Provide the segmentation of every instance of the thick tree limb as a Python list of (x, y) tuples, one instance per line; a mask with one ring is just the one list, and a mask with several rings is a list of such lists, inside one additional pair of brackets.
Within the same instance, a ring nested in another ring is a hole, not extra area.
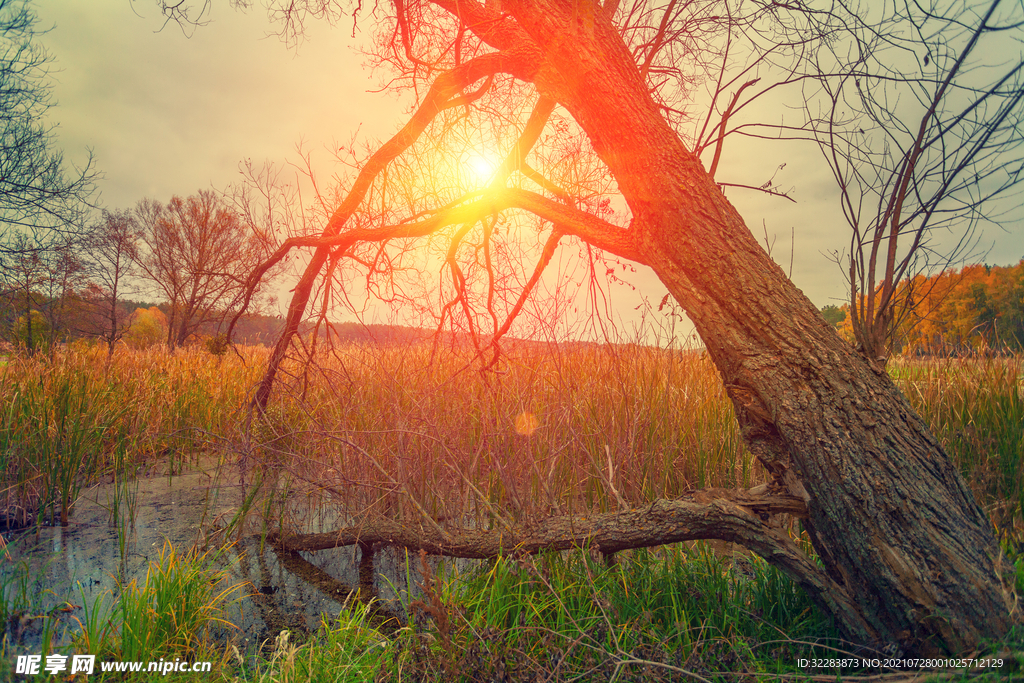
[(514, 528), (490, 529), (446, 528), (443, 534), (433, 525), (406, 523), (383, 517), (369, 518), (354, 526), (327, 533), (311, 534), (272, 533), (267, 539), (274, 545), (293, 551), (316, 551), (351, 545), (387, 544), (452, 557), (484, 559), (517, 554), (532, 554), (547, 550), (567, 550), (589, 545), (607, 553), (701, 539), (718, 539), (743, 545), (786, 573), (815, 597), (855, 622), (862, 636), (870, 639), (874, 630), (858, 616), (852, 597), (832, 580), (781, 530), (772, 528), (761, 518), (773, 514), (784, 513), (806, 518), (807, 510), (803, 501), (778, 488), (762, 486), (746, 491), (710, 489), (675, 500), (659, 500), (641, 508), (605, 514), (549, 517)]
[(494, 181), (491, 183), (492, 187), (504, 187), (511, 172), (518, 169), (522, 172), (526, 164), (525, 159), (538, 140), (556, 104), (552, 99), (542, 95), (535, 104), (521, 134), (516, 143), (496, 173)]
[(536, 215), (555, 224), (565, 234), (576, 236), (588, 242), (591, 246), (643, 265), (647, 265), (647, 260), (636, 243), (636, 220), (632, 222), (629, 228), (624, 228), (605, 221), (589, 213), (555, 201), (537, 193), (515, 188), (510, 188), (487, 194), (497, 202), (507, 202), (508, 206), (530, 211)]
[(485, 43), (499, 50), (521, 48), (525, 45), (533, 45), (528, 35), (518, 26), (512, 18), (499, 11), (487, 8), (478, 2), (463, 0), (431, 0), (432, 3), (458, 17), (468, 30)]
[(405, 239), (428, 236), (440, 228), (455, 224), (471, 225), (494, 213), (513, 208), (524, 209), (557, 225), (562, 233), (579, 237), (594, 247), (641, 264), (645, 262), (634, 242), (632, 229), (617, 226), (584, 211), (562, 204), (536, 193), (524, 190), (510, 188), (489, 190), (472, 203), (453, 206), (439, 211), (429, 218), (414, 222), (368, 228), (357, 228), (335, 235), (316, 237), (297, 237), (286, 240), (278, 250), (282, 255), (297, 247), (313, 247), (345, 250), (354, 244), (396, 239)]
[(566, 550), (589, 543), (608, 553), (635, 548), (651, 547), (684, 541), (711, 538), (740, 543), (758, 551), (777, 544), (777, 539), (768, 540), (769, 529), (759, 517), (782, 513), (805, 518), (808, 513), (803, 501), (780, 489), (769, 491), (766, 485), (748, 490), (707, 489), (676, 500), (657, 500), (649, 506), (621, 512), (582, 516), (547, 517), (519, 528), (490, 530), (446, 528), (443, 535), (434, 523), (429, 526), (413, 525), (382, 517), (375, 517), (355, 526), (328, 533), (300, 534), (271, 534), (269, 540), (292, 550), (315, 551), (363, 543), (393, 544), (444, 556), (483, 559), (518, 553), (535, 553), (545, 550)]

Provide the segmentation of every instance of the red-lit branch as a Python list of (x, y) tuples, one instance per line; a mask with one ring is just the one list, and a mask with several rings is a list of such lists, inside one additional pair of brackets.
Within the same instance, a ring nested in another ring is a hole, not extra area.
[(475, 201), (441, 210), (429, 218), (415, 222), (369, 228), (356, 228), (337, 235), (289, 238), (278, 250), (287, 251), (297, 247), (338, 248), (343, 250), (357, 243), (376, 242), (388, 239), (404, 239), (428, 236), (443, 227), (458, 224), (473, 224), (494, 213), (515, 208), (525, 210), (557, 225), (563, 233), (579, 237), (594, 247), (623, 258), (643, 264), (645, 260), (636, 247), (633, 229), (617, 226), (584, 211), (562, 204), (537, 193), (515, 188), (498, 188), (489, 190)]

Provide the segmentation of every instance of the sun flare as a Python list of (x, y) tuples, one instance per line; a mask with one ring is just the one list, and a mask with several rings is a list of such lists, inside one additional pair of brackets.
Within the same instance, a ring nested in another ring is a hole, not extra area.
[(469, 174), (475, 184), (482, 185), (489, 183), (498, 167), (498, 163), (493, 159), (479, 153), (475, 153), (467, 156), (465, 164)]

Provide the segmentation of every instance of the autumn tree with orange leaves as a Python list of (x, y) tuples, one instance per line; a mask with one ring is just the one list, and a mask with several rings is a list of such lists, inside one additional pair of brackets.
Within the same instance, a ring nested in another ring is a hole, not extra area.
[[(901, 282), (896, 295), (906, 302), (907, 312), (891, 336), (892, 352), (908, 355), (945, 357), (981, 353), (1001, 353), (1018, 351), (1024, 348), (1024, 260), (1013, 267), (973, 265), (958, 269), (949, 269), (931, 276), (919, 274), (910, 282)], [(856, 340), (852, 325), (848, 317), (842, 324), (842, 332), (851, 341)]]

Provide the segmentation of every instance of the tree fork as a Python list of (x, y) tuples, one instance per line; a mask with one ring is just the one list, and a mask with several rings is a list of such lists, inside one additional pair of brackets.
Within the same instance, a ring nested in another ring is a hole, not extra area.
[[(521, 67), (519, 60), (501, 53), (488, 53), (470, 60), (436, 77), (423, 101), (403, 128), (371, 156), (358, 175), (349, 193), (332, 215), (322, 233), (323, 238), (338, 236), (352, 215), (357, 209), (380, 171), (414, 143), (430, 123), (440, 112), (453, 106), (467, 105), (485, 94), (486, 87), (469, 94), (459, 95), (465, 88), (482, 78), (491, 78), (497, 73)], [(268, 405), (276, 372), (285, 357), (293, 336), (297, 333), (315, 282), (330, 255), (330, 247), (323, 245), (317, 247), (298, 284), (294, 289), (284, 328), (273, 351), (268, 367), (255, 393), (252, 404), (261, 415)], [(246, 296), (229, 329), (229, 338), (241, 314), (247, 309), (251, 295), (259, 281), (270, 268), (284, 258), (291, 247), (282, 247), (248, 278)]]

